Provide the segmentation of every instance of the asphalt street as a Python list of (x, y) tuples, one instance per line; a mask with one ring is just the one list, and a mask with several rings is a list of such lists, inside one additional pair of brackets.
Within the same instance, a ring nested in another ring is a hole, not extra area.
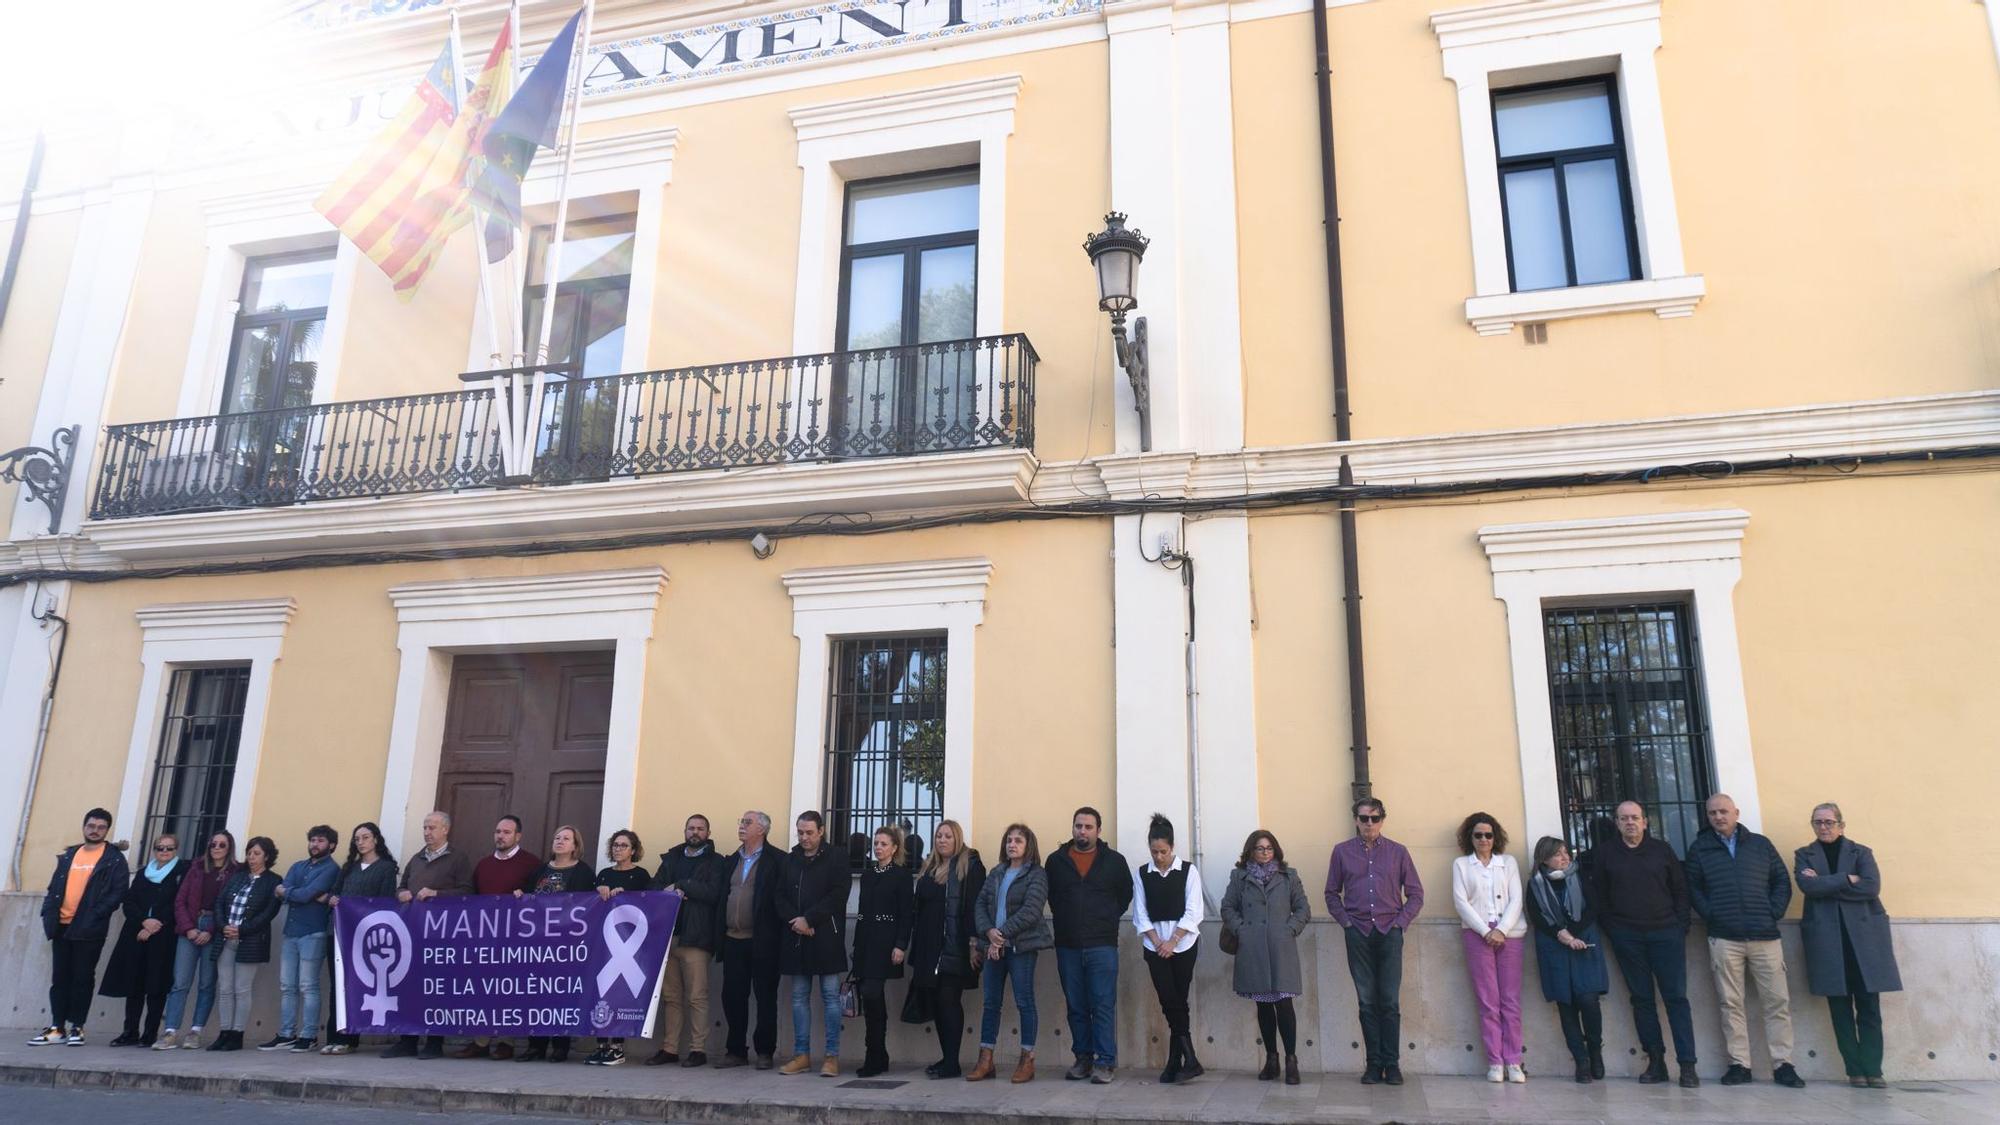
[(232, 1125), (402, 1125), (579, 1125), (579, 1118), (537, 1118), (499, 1114), (421, 1113), (399, 1108), (361, 1108), (312, 1103), (226, 1099), (212, 1097), (130, 1092), (107, 1092), (35, 1087), (0, 1087), (0, 1121), (86, 1121), (94, 1125), (156, 1125), (163, 1120), (227, 1121)]

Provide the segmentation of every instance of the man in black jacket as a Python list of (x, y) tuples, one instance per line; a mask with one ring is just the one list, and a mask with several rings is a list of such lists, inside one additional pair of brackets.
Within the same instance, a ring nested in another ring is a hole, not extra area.
[(1792, 1064), (1793, 1039), (1786, 968), (1777, 923), (1788, 907), (1793, 889), (1788, 869), (1769, 839), (1739, 825), (1739, 810), (1729, 795), (1717, 793), (1704, 806), (1711, 831), (1702, 833), (1690, 844), (1684, 865), (1691, 904), (1707, 923), (1709, 956), (1721, 1007), (1728, 1066), (1721, 1080), (1723, 1085), (1739, 1085), (1752, 1081), (1744, 989), (1746, 970), (1757, 986), (1776, 1083), (1796, 1089), (1805, 1085)]
[(1682, 866), (1667, 843), (1648, 835), (1645, 811), (1638, 802), (1628, 800), (1616, 806), (1617, 837), (1593, 849), (1592, 888), (1599, 910), (1599, 920), (1630, 992), (1635, 1030), (1649, 1062), (1638, 1081), (1648, 1084), (1666, 1081), (1667, 1076), (1655, 992), (1664, 1000), (1680, 1069), (1679, 1086), (1698, 1087), (1696, 1047), (1686, 990), (1685, 935), (1690, 923), (1688, 896)]
[(31, 1045), (83, 1045), (98, 960), (107, 937), (111, 915), (119, 909), (129, 884), (129, 868), (121, 852), (106, 840), (114, 818), (103, 808), (92, 808), (83, 820), (83, 843), (67, 848), (58, 858), (41, 910), (45, 935), (51, 943), (52, 974), (49, 998), (50, 1026), (29, 1041)]
[(1058, 963), (1075, 1061), (1064, 1078), (1106, 1084), (1113, 1080), (1117, 1058), (1115, 1011), (1120, 921), (1134, 894), (1133, 876), (1125, 858), (1100, 840), (1101, 816), (1093, 807), (1082, 807), (1073, 814), (1073, 839), (1057, 849), (1045, 863)]
[(772, 821), (765, 812), (750, 809), (738, 821), (739, 850), (724, 861), (724, 891), (721, 909), (719, 949), (724, 977), (722, 1001), (727, 1027), (725, 1054), (715, 1065), (719, 1070), (747, 1065), (750, 1044), (749, 1001), (754, 992), (757, 1018), (754, 1040), (757, 1070), (773, 1068), (777, 1026), (777, 997), (781, 940), (787, 926), (777, 910), (777, 891), (783, 880), (785, 857), (767, 844)]
[[(720, 912), (727, 876), (723, 865), (710, 842), (710, 823), (704, 815), (694, 814), (684, 823), (684, 844), (663, 854), (654, 882), (655, 889), (673, 891), (682, 895), (668, 961), (663, 970), (662, 993), (663, 1028), (659, 1050), (645, 1062), (649, 1067), (677, 1062), (686, 1068), (706, 1065), (705, 1045), (708, 1027), (708, 991), (711, 963), (719, 930)], [(677, 1053), (684, 1009), (688, 1017), (689, 1037), (685, 1057)]]

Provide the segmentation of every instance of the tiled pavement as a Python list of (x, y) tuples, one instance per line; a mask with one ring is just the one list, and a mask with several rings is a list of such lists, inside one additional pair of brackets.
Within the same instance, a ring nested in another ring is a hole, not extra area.
[(54, 1087), (163, 1092), (431, 1111), (687, 1122), (786, 1122), (844, 1125), (894, 1120), (917, 1125), (1024, 1118), (1045, 1124), (1130, 1122), (1574, 1122), (1846, 1123), (1881, 1125), (2000, 1122), (2000, 1082), (1911, 1082), (1877, 1092), (1818, 1082), (1799, 1092), (1768, 1083), (1725, 1089), (1711, 1079), (1700, 1090), (1640, 1086), (1626, 1078), (1579, 1087), (1563, 1077), (1536, 1077), (1524, 1086), (1495, 1086), (1473, 1076), (1412, 1076), (1405, 1087), (1362, 1087), (1352, 1075), (1309, 1076), (1297, 1088), (1259, 1081), (1243, 1073), (1212, 1074), (1186, 1086), (1160, 1086), (1152, 1075), (1127, 1070), (1109, 1087), (1063, 1081), (1054, 1057), (1032, 1085), (926, 1080), (917, 1064), (899, 1067), (872, 1083), (740, 1070), (553, 1065), (546, 1063), (380, 1060), (370, 1052), (338, 1058), (280, 1053), (159, 1052), (101, 1047), (29, 1047), (26, 1032), (0, 1034), (0, 1119), (5, 1119), (10, 1087)]

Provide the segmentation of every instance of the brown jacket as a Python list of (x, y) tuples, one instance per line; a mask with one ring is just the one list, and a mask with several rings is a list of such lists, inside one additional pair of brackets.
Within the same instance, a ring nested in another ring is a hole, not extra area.
[(411, 857), (403, 868), (400, 887), (413, 893), (429, 887), (440, 896), (458, 896), (471, 894), (473, 889), (472, 862), (466, 854), (449, 849), (444, 855), (434, 860), (428, 859), (421, 850)]

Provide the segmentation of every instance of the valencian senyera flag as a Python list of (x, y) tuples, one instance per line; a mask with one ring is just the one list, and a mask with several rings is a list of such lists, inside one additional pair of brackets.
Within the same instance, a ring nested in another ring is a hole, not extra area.
[(489, 213), (486, 237), (488, 261), (500, 261), (512, 251), (515, 229), (521, 224), (521, 187), (539, 147), (555, 148), (578, 26), (584, 11), (579, 8), (536, 63), (515, 94), (485, 132), (482, 143), (482, 159), (474, 177), (473, 202)]
[(470, 94), (461, 98), (462, 80), (453, 63), (454, 49), (449, 43), (397, 115), (316, 202), (314, 206), (388, 276), (398, 297), (409, 300), (452, 233), (467, 222), (472, 157), (500, 106), (506, 102), (513, 69), (510, 31), (504, 26)]

